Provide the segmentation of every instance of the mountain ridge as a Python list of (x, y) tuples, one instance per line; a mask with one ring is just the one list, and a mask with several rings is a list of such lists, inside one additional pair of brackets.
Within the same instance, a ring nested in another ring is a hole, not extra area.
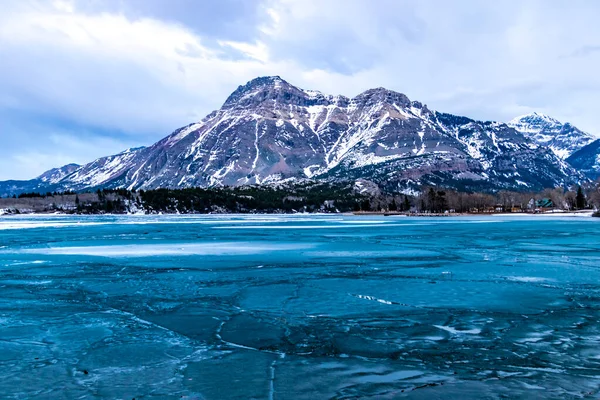
[(531, 190), (551, 186), (575, 184), (585, 178), (552, 152), (508, 125), (500, 122), (482, 121), (431, 110), (420, 101), (412, 101), (404, 94), (383, 88), (369, 89), (352, 98), (299, 88), (276, 76), (256, 78), (239, 87), (226, 99), (221, 108), (210, 113), (200, 121), (180, 128), (151, 146), (128, 150), (118, 154), (100, 158), (77, 168), (54, 184), (58, 189), (79, 191), (102, 187), (138, 189), (224, 186), (229, 185), (266, 184), (304, 179), (341, 180), (369, 179), (391, 190), (414, 190), (425, 183), (475, 190), (480, 186), (489, 190), (512, 189)]
[(556, 155), (562, 159), (567, 159), (574, 153), (597, 139), (596, 137), (575, 127), (569, 123), (563, 123), (554, 118), (539, 112), (535, 112), (517, 117), (507, 123), (507, 124), (526, 136), (540, 145), (549, 147)]

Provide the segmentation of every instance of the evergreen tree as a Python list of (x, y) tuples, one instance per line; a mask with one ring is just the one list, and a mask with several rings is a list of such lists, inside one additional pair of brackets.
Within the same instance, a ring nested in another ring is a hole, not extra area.
[(436, 194), (436, 199), (435, 204), (436, 212), (444, 212), (447, 208), (447, 203), (445, 195), (446, 193), (443, 191), (438, 191)]
[(427, 201), (427, 211), (432, 212), (436, 212), (436, 205), (437, 195), (436, 191), (432, 188), (429, 188), (426, 199)]
[(361, 203), (361, 207), (362, 211), (369, 211), (371, 210), (371, 206), (369, 201), (370, 200), (366, 199)]
[(395, 200), (396, 199), (393, 199), (389, 206), (389, 210), (392, 211), (397, 211), (398, 208), (396, 203)]
[(583, 193), (581, 186), (579, 186), (577, 191), (576, 200), (576, 205), (578, 209), (584, 209), (586, 204), (586, 201), (585, 196)]
[(410, 211), (410, 202), (408, 198), (409, 197), (405, 195), (404, 198), (404, 208), (403, 206), (404, 211)]

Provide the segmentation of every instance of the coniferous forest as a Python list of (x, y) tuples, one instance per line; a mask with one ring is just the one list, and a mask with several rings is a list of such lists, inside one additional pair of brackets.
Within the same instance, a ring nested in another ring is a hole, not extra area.
[(532, 212), (541, 210), (555, 209), (569, 211), (600, 208), (600, 187), (598, 183), (566, 189), (560, 188), (547, 189), (541, 192), (521, 192), (501, 191), (493, 193), (460, 192), (439, 187), (424, 187), (416, 194), (386, 193), (375, 185), (366, 188), (357, 186), (353, 183), (321, 183), (309, 182), (300, 184), (260, 185), (232, 187), (138, 190), (116, 189), (98, 189), (92, 192), (38, 193), (25, 193), (7, 198), (0, 198), (0, 210), (5, 214), (57, 212), (80, 214), (169, 213), (256, 213), (345, 212), (430, 213), (438, 214), (449, 213)]

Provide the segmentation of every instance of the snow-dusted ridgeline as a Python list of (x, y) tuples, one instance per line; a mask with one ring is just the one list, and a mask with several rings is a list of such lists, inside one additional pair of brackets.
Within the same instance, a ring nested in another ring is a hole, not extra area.
[(231, 94), (220, 109), (209, 114), (203, 120), (179, 129), (152, 146), (129, 150), (119, 154), (102, 158), (76, 168), (51, 185), (55, 188), (65, 190), (82, 190), (99, 187), (150, 188), (260, 184), (307, 179), (352, 180), (364, 177), (387, 187), (403, 189), (428, 183), (455, 187), (532, 189), (574, 183), (583, 178), (549, 148), (522, 131), (522, 125), (485, 122), (430, 110), (420, 102), (412, 101), (403, 94), (382, 88), (370, 89), (353, 98), (327, 95), (317, 91), (300, 89), (277, 77), (260, 77), (241, 86)]
[(521, 133), (541, 146), (549, 147), (559, 158), (566, 159), (576, 152), (592, 142), (596, 139), (593, 135), (580, 130), (569, 123), (562, 123), (556, 119), (541, 113), (536, 112), (518, 117), (510, 121), (508, 125), (514, 128)]

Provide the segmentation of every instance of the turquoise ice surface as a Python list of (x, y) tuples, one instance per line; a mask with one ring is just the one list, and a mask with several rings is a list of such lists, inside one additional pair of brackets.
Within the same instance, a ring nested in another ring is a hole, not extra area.
[(600, 219), (580, 217), (479, 217), (429, 218), (290, 215), (138, 216), (4, 216), (0, 222), (0, 399), (335, 399), (598, 398), (600, 386)]

